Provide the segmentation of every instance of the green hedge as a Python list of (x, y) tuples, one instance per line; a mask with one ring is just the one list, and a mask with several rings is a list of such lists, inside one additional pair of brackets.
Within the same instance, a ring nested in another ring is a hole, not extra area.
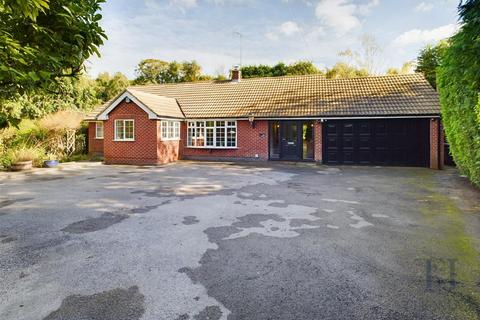
[(437, 76), (437, 86), (439, 90), (442, 109), (443, 122), (454, 160), (459, 168), (475, 185), (480, 186), (480, 67), (480, 0), (469, 0), (462, 3), (460, 7), (460, 14), (463, 24), (459, 32), (450, 39), (450, 45), (444, 52)]

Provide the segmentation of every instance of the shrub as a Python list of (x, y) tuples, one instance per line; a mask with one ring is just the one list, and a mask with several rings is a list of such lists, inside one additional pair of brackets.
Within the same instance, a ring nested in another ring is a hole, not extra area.
[(0, 155), (0, 166), (4, 168), (8, 168), (12, 165), (13, 161), (12, 156), (10, 152), (2, 152)]
[(459, 32), (450, 39), (450, 45), (444, 52), (441, 65), (438, 70), (437, 79), (437, 84), (440, 94), (443, 121), (453, 157), (459, 169), (476, 185), (480, 186), (480, 118), (479, 114), (480, 72), (480, 65), (478, 61), (478, 54), (480, 50), (480, 0), (466, 0), (460, 6), (460, 14), (463, 24)]
[(39, 127), (47, 130), (48, 131), (54, 131), (75, 130), (80, 128), (83, 119), (83, 115), (81, 112), (70, 110), (63, 110), (48, 115), (38, 121)]
[(36, 149), (32, 148), (22, 147), (24, 148), (17, 149), (12, 152), (12, 157), (13, 163), (27, 161), (32, 161), (37, 158), (38, 153)]
[(23, 146), (16, 149), (12, 149), (2, 156), (0, 161), (5, 168), (9, 168), (13, 164), (19, 162), (28, 161), (32, 161), (34, 166), (38, 167), (42, 166), (45, 159), (45, 150), (39, 147), (29, 147)]

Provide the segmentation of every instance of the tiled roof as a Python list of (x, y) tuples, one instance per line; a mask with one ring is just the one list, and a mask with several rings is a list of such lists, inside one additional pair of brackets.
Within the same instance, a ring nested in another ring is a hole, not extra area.
[(105, 103), (97, 106), (92, 110), (87, 113), (84, 118), (85, 121), (92, 121), (96, 120), (96, 117), (111, 104), (114, 100), (113, 98)]
[(234, 118), (247, 117), (251, 114), (256, 117), (306, 117), (359, 116), (387, 116), (440, 115), (439, 96), (420, 73), (404, 75), (381, 76), (346, 79), (327, 79), (321, 75), (296, 76), (244, 79), (238, 83), (227, 81), (217, 82), (213, 81), (190, 83), (138, 86), (128, 89), (135, 93), (140, 92), (162, 97), (173, 98), (177, 100), (186, 118)]
[(175, 98), (160, 96), (150, 93), (132, 88), (128, 88), (127, 91), (131, 93), (134, 96), (142, 103), (160, 117), (185, 118)]

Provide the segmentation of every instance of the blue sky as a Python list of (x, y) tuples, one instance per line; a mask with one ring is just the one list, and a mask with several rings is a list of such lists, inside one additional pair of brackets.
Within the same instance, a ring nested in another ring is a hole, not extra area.
[(207, 74), (227, 74), (229, 69), (240, 62), (240, 38), (235, 32), (242, 33), (243, 64), (275, 63), (281, 60), (288, 63), (300, 60), (309, 60), (321, 68), (329, 67), (343, 58), (338, 56), (338, 52), (348, 49), (359, 50), (363, 35), (373, 36), (382, 48), (378, 61), (378, 70), (400, 66), (407, 61), (414, 60), (419, 50), (428, 43), (433, 43), (454, 33), (457, 27), (457, 0), (394, 1), (389, 0), (197, 0), (108, 0), (103, 6), (102, 25), (110, 39), (100, 48), (101, 58), (92, 57), (86, 64), (90, 75), (95, 76), (100, 72), (122, 72), (130, 78), (135, 78), (135, 67), (141, 59), (154, 58), (170, 61), (197, 60)]

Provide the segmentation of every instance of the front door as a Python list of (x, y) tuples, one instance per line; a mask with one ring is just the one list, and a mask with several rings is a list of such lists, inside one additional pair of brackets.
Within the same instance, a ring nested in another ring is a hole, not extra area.
[(281, 158), (288, 160), (299, 160), (300, 158), (299, 130), (297, 121), (282, 121), (281, 124)]

